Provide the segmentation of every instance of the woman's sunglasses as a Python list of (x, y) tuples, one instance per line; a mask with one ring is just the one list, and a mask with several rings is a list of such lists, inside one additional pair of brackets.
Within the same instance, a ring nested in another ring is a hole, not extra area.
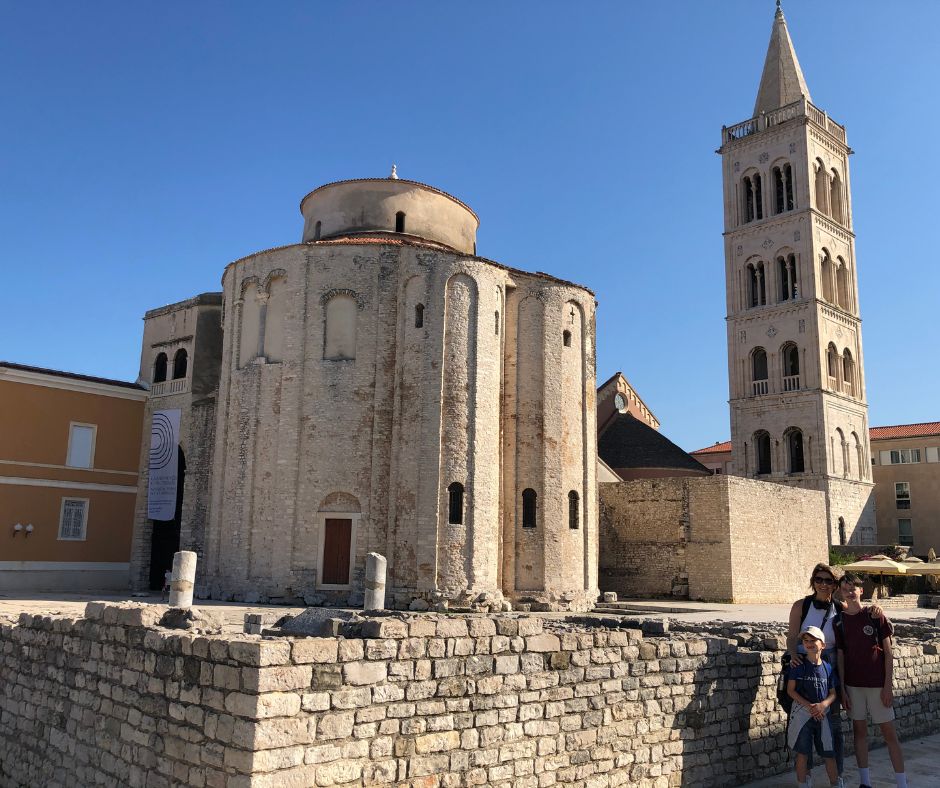
[(813, 576), (813, 582), (819, 584), (832, 585), (836, 584), (834, 578), (829, 577)]

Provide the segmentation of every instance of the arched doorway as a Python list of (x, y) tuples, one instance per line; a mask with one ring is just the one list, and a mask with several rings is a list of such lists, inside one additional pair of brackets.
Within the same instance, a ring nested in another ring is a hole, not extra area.
[(159, 590), (163, 588), (164, 582), (164, 574), (172, 568), (173, 556), (180, 548), (181, 519), (186, 469), (185, 455), (181, 447), (177, 447), (178, 455), (178, 476), (175, 512), (173, 520), (165, 521), (152, 520), (151, 553), (149, 579), (149, 586), (151, 590)]

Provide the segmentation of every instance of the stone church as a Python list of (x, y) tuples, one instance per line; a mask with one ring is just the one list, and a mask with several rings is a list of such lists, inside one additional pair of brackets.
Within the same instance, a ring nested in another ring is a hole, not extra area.
[(148, 471), (153, 471), (151, 441), (141, 448), (144, 482), (137, 506), (131, 580), (138, 586), (158, 586), (173, 549), (195, 549), (200, 555), (197, 592), (217, 599), (360, 601), (368, 552), (387, 556), (390, 600), (399, 606), (481, 598), (585, 609), (598, 598), (594, 295), (584, 287), (543, 274), (520, 271), (476, 255), (477, 216), (466, 204), (437, 188), (396, 177), (340, 181), (319, 187), (301, 200), (302, 241), (248, 255), (224, 268), (222, 290), (146, 313), (140, 376), (151, 384), (147, 425), (178, 419), (177, 500), (158, 520), (148, 508)]
[(733, 473), (825, 492), (830, 544), (869, 544), (875, 541), (874, 503), (849, 170), (849, 149), (845, 128), (813, 103), (778, 3), (753, 116), (722, 131), (727, 318)]

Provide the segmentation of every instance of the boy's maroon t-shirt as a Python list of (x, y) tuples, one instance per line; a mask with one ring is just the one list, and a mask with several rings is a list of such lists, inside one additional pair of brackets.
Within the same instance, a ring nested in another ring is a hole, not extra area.
[(877, 630), (869, 609), (863, 608), (859, 613), (852, 615), (844, 611), (841, 615), (841, 626), (835, 627), (837, 644), (845, 653), (844, 660), (845, 674), (843, 678), (843, 685), (857, 687), (883, 687), (885, 682), (885, 658), (882, 646), (882, 640), (893, 635), (893, 627), (890, 621), (882, 615), (878, 620)]

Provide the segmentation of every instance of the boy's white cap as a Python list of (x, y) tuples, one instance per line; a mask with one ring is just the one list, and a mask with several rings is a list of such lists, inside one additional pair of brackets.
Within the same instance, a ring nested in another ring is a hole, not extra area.
[(806, 626), (800, 634), (801, 639), (803, 635), (808, 634), (818, 641), (825, 643), (825, 636), (822, 630), (815, 626)]

